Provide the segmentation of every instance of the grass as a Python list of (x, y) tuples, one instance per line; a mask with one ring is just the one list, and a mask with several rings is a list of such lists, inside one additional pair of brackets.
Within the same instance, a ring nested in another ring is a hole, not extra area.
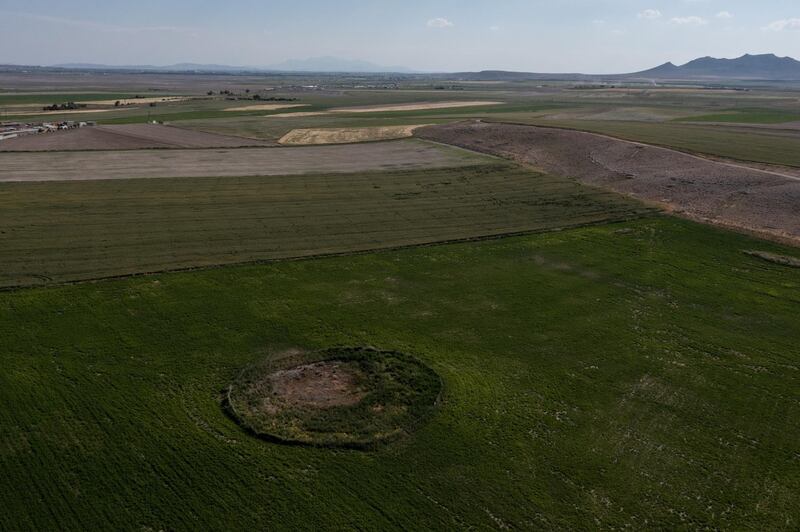
[(504, 162), (459, 168), (423, 169), (388, 172), (235, 178), (154, 179), (0, 184), (0, 287), (80, 280), (191, 267), (357, 251), (520, 232), (538, 231), (638, 216), (648, 211), (635, 202), (579, 185), (568, 179), (539, 175)]
[[(739, 235), (675, 219), (660, 217), (618, 224), (491, 241), (258, 266), (244, 266), (0, 294), (0, 336), (3, 340), (0, 380), (0, 492), (4, 493), (1, 529), (451, 529), (478, 528), (795, 529), (800, 525), (799, 425), (800, 341), (797, 270), (744, 255), (741, 250), (758, 249), (784, 255), (788, 250)], [(323, 349), (334, 345), (366, 345), (413, 354), (444, 378), (444, 402), (432, 420), (413, 436), (373, 452), (341, 451), (272, 445), (249, 436), (223, 413), (218, 394), (238, 373), (277, 345)]]
[(724, 112), (683, 118), (679, 119), (681, 121), (696, 122), (710, 122), (731, 123), (754, 124), (777, 124), (800, 121), (800, 113), (781, 110), (761, 109), (755, 109), (753, 110), (732, 110)]

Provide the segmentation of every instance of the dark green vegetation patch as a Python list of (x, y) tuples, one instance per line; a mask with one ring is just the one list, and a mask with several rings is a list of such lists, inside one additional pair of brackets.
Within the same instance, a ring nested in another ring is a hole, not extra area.
[(251, 432), (266, 439), (286, 443), (364, 448), (407, 434), (432, 415), (441, 390), (441, 381), (435, 372), (416, 359), (401, 353), (362, 348), (337, 348), (314, 353), (296, 353), (272, 358), (244, 370), (228, 390), (226, 401), (228, 410), (240, 424)]

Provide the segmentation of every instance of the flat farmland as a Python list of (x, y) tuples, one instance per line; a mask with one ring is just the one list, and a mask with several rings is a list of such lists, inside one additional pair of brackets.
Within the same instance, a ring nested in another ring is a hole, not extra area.
[(358, 251), (562, 228), (635, 217), (652, 212), (638, 203), (577, 184), (572, 180), (541, 175), (506, 163), (465, 167), (383, 172), (290, 176), (120, 180), (0, 184), (0, 287), (90, 279), (147, 272), (254, 261)]
[[(279, 264), (235, 267), (0, 293), (0, 332), (3, 370), (0, 374), (0, 483), (2, 530), (285, 530), (493, 530), (501, 524), (511, 530), (796, 530), (800, 524), (800, 464), (798, 460), (800, 364), (798, 270), (744, 254), (750, 249), (797, 256), (797, 251), (667, 216), (538, 235)], [(431, 421), (412, 436), (371, 452), (274, 445), (248, 435), (222, 411), (218, 394), (248, 365), (263, 359), (273, 346), (319, 348), (362, 345), (407, 352), (437, 371), (444, 382), (444, 399)]]
[(92, 180), (104, 180), (140, 178), (193, 177), (221, 177), (291, 175), (319, 172), (342, 172), (459, 166), (478, 164), (487, 161), (485, 157), (462, 150), (415, 140), (403, 140), (372, 145), (354, 145), (307, 147), (188, 150), (157, 150), (44, 153), (3, 153), (0, 169), (0, 182)]

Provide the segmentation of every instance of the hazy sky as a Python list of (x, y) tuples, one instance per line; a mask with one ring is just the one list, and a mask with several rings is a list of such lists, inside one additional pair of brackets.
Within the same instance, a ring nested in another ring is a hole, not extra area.
[(800, 58), (800, 0), (323, 0), (13, 0), (0, 0), (0, 63), (35, 64), (86, 62), (113, 64), (166, 64), (189, 62), (257, 66), (273, 64), (288, 59), (331, 55), (423, 70), (450, 71), (488, 69), (508, 69), (532, 71), (606, 73), (640, 70), (670, 60), (679, 63), (701, 56), (733, 57), (746, 53), (773, 53)]

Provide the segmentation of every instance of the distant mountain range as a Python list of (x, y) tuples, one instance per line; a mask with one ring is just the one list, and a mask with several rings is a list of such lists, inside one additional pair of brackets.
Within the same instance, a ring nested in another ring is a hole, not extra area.
[[(205, 73), (234, 74), (239, 73), (321, 73), (416, 74), (438, 79), (488, 81), (507, 81), (558, 80), (582, 82), (615, 81), (704, 81), (708, 82), (727, 81), (800, 81), (800, 62), (790, 57), (779, 57), (773, 54), (752, 55), (747, 54), (736, 59), (700, 58), (680, 66), (670, 62), (648, 70), (627, 74), (594, 75), (575, 73), (538, 73), (491, 70), (476, 72), (426, 74), (403, 67), (393, 66), (383, 66), (364, 61), (331, 57), (322, 57), (287, 61), (270, 66), (252, 67), (206, 64), (184, 63), (166, 66), (139, 65), (119, 66), (80, 63), (62, 64), (44, 68), (88, 70), (144, 72)], [(5, 69), (18, 69), (23, 67), (6, 66)]]
[(754, 81), (758, 80), (781, 81), (800, 81), (800, 61), (787, 57), (782, 58), (773, 54), (753, 55), (748, 54), (735, 59), (721, 59), (709, 57), (700, 58), (680, 66), (670, 62), (652, 69), (629, 74), (601, 75), (592, 75), (572, 73), (551, 74), (499, 71), (488, 71), (455, 74), (459, 79), (470, 80), (499, 81), (550, 80), (584, 81), (615, 80), (645, 80), (652, 81), (656, 80), (717, 81)]
[(735, 59), (722, 59), (707, 57), (696, 59), (681, 66), (677, 66), (670, 62), (653, 69), (630, 75), (637, 77), (659, 79), (705, 79), (709, 80), (720, 79), (755, 80), (800, 80), (800, 62), (790, 57), (779, 57), (773, 54), (753, 55), (747, 54)]
[(122, 65), (118, 66), (88, 63), (72, 63), (52, 65), (51, 68), (82, 70), (102, 70), (106, 71), (115, 70), (154, 72), (185, 72), (224, 73), (261, 72), (305, 72), (328, 73), (414, 73), (411, 69), (399, 66), (382, 66), (366, 61), (345, 59), (329, 56), (296, 60), (289, 60), (275, 65), (265, 66), (236, 66), (212, 64), (182, 63), (164, 66), (144, 65)]

